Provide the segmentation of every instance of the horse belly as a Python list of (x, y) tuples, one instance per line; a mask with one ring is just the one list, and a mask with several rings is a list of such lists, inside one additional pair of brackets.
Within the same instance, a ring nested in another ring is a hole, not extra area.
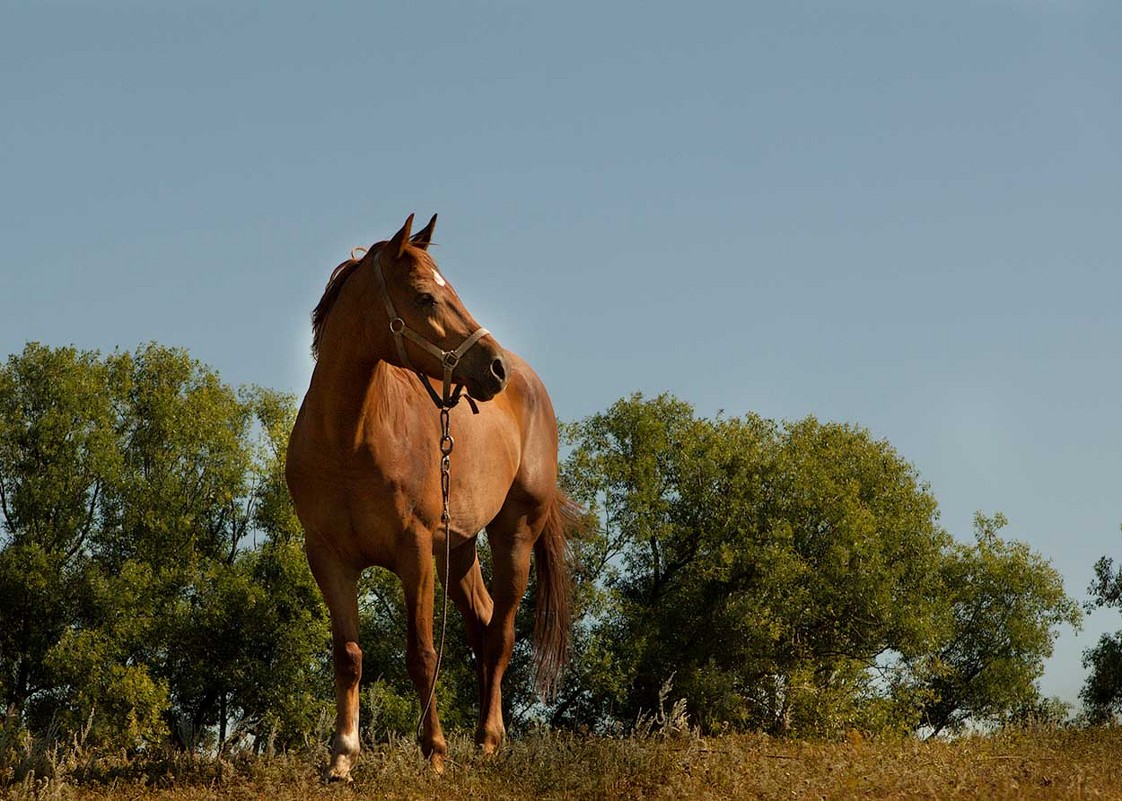
[[(444, 551), (443, 503), (439, 459), (426, 466), (409, 465), (410, 469), (391, 478), (381, 474), (370, 474), (363, 478), (350, 477), (347, 496), (340, 506), (346, 510), (347, 530), (336, 535), (346, 537), (345, 549), (364, 563), (392, 568), (395, 552), (404, 547), (431, 547), (434, 553)], [(513, 471), (478, 465), (474, 459), (461, 458), (458, 462), (453, 454), (449, 498), (451, 542), (453, 548), (465, 543), (477, 534), (498, 514), (504, 503), (513, 477)]]
[(474, 418), (464, 426), (451, 457), (450, 505), (453, 535), (462, 538), (472, 538), (499, 514), (512, 490), (521, 462), (521, 448), (519, 439), (510, 433), (516, 429), (504, 418), (505, 427), (479, 425), (478, 429), (469, 423), (487, 424), (487, 419)]

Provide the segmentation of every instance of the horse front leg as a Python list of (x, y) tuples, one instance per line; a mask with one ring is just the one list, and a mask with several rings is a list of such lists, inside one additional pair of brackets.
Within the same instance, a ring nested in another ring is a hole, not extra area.
[(357, 584), (360, 571), (308, 548), (309, 563), (329, 611), (331, 622), (336, 705), (335, 735), (333, 739), (330, 763), (323, 777), (325, 781), (351, 781), (350, 773), (360, 753), (359, 722), (359, 686), (362, 670), (362, 652), (358, 644), (359, 617), (357, 599)]
[(405, 599), (407, 619), (407, 668), (419, 697), (422, 712), (420, 742), (422, 752), (435, 772), (443, 773), (447, 746), (438, 718), (434, 688), (436, 678), (437, 656), (433, 640), (434, 578), (431, 538), (418, 537), (425, 542), (418, 542), (404, 554), (399, 554), (396, 571), (402, 583)]

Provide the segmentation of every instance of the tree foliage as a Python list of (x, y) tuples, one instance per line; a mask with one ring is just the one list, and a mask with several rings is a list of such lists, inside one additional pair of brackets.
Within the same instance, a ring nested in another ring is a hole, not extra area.
[[(945, 718), (937, 728), (996, 715), (1032, 695), (1058, 624), (1078, 619), (1053, 568), (1021, 544), (1006, 545), (988, 528), (973, 547), (958, 545), (938, 525), (935, 498), (892, 447), (858, 428), (808, 419), (782, 425), (759, 417), (698, 419), (688, 405), (666, 395), (650, 400), (635, 395), (568, 428), (567, 486), (597, 515), (600, 528), (578, 544), (585, 615), (576, 639), (579, 660), (553, 719), (583, 723), (633, 719), (656, 705), (660, 688), (669, 678), (700, 724), (824, 735), (844, 727), (913, 729), (930, 722), (936, 708)], [(981, 660), (985, 669), (975, 676), (972, 659)]]
[(3, 515), (0, 568), (0, 685), (5, 708), (38, 731), (53, 722), (65, 731), (85, 730), (94, 741), (134, 746), (170, 738), (185, 746), (198, 746), (216, 733), (224, 741), (228, 724), (245, 733), (300, 737), (314, 718), (313, 674), (322, 669), (326, 619), (301, 551), (299, 531), (283, 483), (283, 451), (293, 412), (293, 399), (257, 388), (237, 392), (183, 351), (154, 345), (108, 355), (31, 344), (0, 369), (0, 511)]
[[(1079, 621), (1054, 569), (1025, 545), (998, 537), (1005, 519), (978, 517), (974, 543), (959, 543), (939, 526), (936, 499), (891, 445), (854, 426), (807, 419), (783, 424), (757, 416), (700, 418), (689, 405), (667, 394), (650, 400), (636, 395), (563, 429), (569, 449), (562, 468), (565, 487), (590, 510), (585, 528), (573, 539), (574, 653), (558, 699), (547, 708), (534, 697), (529, 644), (533, 608), (522, 604), (516, 649), (504, 686), (504, 711), (513, 728), (535, 721), (591, 730), (623, 730), (664, 702), (668, 685), (700, 726), (828, 736), (852, 728), (873, 731), (938, 731), (1052, 710), (1034, 688), (1058, 626)], [(166, 742), (192, 750), (304, 743), (332, 702), (328, 621), (302, 552), (302, 534), (283, 480), (284, 451), (296, 410), (292, 397), (260, 388), (234, 389), (183, 351), (154, 345), (108, 355), (30, 344), (0, 369), (0, 714), (35, 733), (82, 734), (90, 742), (138, 750)], [(400, 583), (385, 571), (368, 571), (360, 584), (363, 738), (410, 734), (420, 710), (404, 665), (405, 617)], [(442, 719), (452, 728), (475, 725), (475, 673), (458, 615), (452, 610), (439, 691)], [(1084, 697), (1105, 715), (1119, 711), (1122, 641), (1115, 636), (1087, 655), (1096, 685)], [(1122, 606), (1122, 577), (1107, 559), (1097, 567), (1099, 604)], [(490, 573), (484, 535), (479, 551), (485, 577)]]
[[(1122, 713), (1122, 629), (1112, 634), (1103, 634), (1096, 645), (1084, 652), (1083, 663), (1089, 672), (1080, 695), (1088, 719), (1095, 723), (1115, 722)], [(1122, 566), (1116, 568), (1113, 559), (1103, 556), (1094, 566), (1095, 577), (1088, 589), (1091, 599), (1084, 605), (1088, 612), (1102, 608), (1112, 608), (1122, 611)]]
[(992, 517), (976, 514), (974, 545), (957, 544), (944, 555), (942, 600), (948, 604), (949, 634), (932, 654), (925, 656), (917, 670), (930, 690), (923, 708), (923, 723), (937, 733), (945, 729), (958, 729), (969, 720), (997, 720), (1016, 710), (1042, 706), (1034, 681), (1042, 673), (1044, 660), (1051, 655), (1055, 628), (1064, 624), (1079, 627), (1081, 616), (1078, 606), (1066, 595), (1060, 574), (1023, 543), (1002, 540), (997, 534), (1008, 522), (1000, 513)]

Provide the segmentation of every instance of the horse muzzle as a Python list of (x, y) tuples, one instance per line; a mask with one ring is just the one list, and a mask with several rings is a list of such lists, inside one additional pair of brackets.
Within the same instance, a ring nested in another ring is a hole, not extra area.
[(481, 369), (471, 371), (471, 376), (464, 376), (464, 384), (472, 398), (482, 402), (490, 400), (503, 391), (509, 381), (509, 366), (508, 361), (504, 354), (500, 351), (483, 364)]

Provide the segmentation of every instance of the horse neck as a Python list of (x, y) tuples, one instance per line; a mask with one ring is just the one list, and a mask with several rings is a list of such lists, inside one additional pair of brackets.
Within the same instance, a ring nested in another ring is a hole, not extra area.
[(318, 433), (328, 450), (344, 459), (361, 442), (403, 413), (409, 414), (414, 405), (408, 385), (411, 375), (381, 360), (369, 361), (334, 359), (323, 353), (314, 370), (310, 386), (304, 401), (305, 423)]
[(387, 330), (381, 341), (372, 341), (364, 325), (360, 322), (362, 313), (379, 313), (372, 304), (364, 303), (360, 293), (348, 293), (345, 289), (325, 322), (316, 366), (313, 372), (309, 395), (323, 412), (345, 425), (357, 420), (361, 414), (373, 379), (379, 367), (383, 365), (386, 349), (392, 347), (392, 339)]

